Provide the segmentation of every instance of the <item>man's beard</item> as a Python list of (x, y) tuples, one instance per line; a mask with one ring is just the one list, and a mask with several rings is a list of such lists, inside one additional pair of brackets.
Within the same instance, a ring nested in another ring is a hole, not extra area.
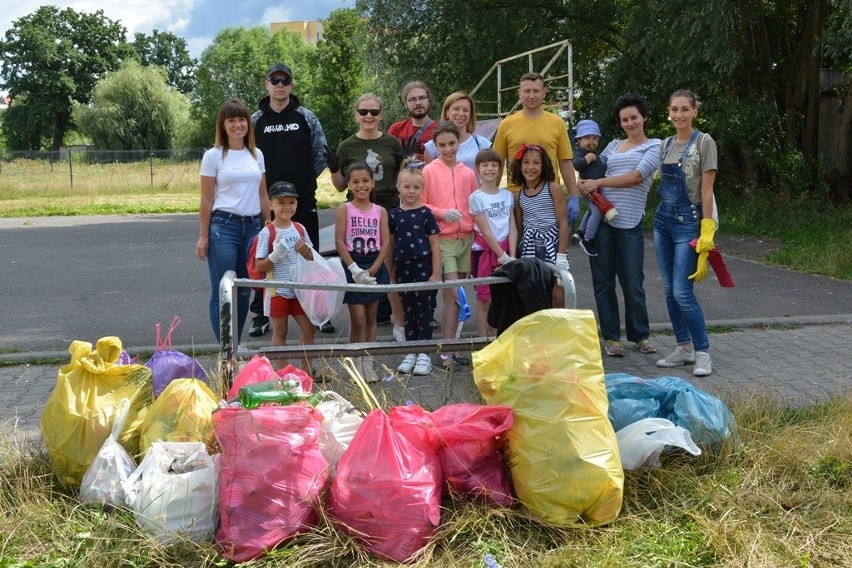
[(429, 109), (427, 108), (423, 110), (409, 111), (409, 116), (412, 118), (417, 119), (421, 119), (425, 117), (429, 114)]

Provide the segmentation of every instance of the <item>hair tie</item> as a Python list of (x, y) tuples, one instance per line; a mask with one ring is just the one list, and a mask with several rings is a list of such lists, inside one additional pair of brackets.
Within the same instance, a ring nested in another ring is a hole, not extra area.
[(540, 146), (532, 144), (527, 144), (525, 143), (521, 145), (516, 153), (514, 160), (519, 161), (521, 160), (525, 152), (529, 150), (533, 150), (537, 151), (543, 155), (544, 155), (544, 150)]

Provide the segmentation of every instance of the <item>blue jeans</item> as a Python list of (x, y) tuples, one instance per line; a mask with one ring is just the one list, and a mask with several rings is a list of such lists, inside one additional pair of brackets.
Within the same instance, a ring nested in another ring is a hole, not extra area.
[(596, 303), (601, 330), (604, 339), (620, 341), (620, 315), (615, 283), (617, 277), (621, 287), (624, 299), (626, 333), (628, 341), (637, 342), (648, 338), (650, 332), (644, 287), (644, 239), (642, 229), (640, 225), (630, 229), (615, 228), (607, 223), (600, 223), (596, 237), (598, 256), (589, 257)]
[(701, 213), (695, 206), (679, 203), (661, 202), (656, 211), (653, 225), (656, 254), (664, 288), (668, 311), (677, 343), (681, 344), (692, 343), (696, 350), (706, 351), (709, 347), (706, 325), (703, 312), (694, 293), (694, 282), (687, 277), (696, 271), (697, 255), (689, 242), (699, 236)]
[[(210, 223), (207, 259), (211, 288), (209, 307), (210, 319), (216, 341), (220, 342), (219, 293), (219, 283), (227, 270), (234, 270), (239, 278), (248, 278), (246, 265), (248, 245), (253, 237), (258, 234), (261, 228), (260, 216), (244, 217), (216, 211), (212, 215)], [(237, 326), (238, 334), (237, 341), (239, 342), (248, 311), (251, 288), (239, 287), (237, 295), (238, 317)]]

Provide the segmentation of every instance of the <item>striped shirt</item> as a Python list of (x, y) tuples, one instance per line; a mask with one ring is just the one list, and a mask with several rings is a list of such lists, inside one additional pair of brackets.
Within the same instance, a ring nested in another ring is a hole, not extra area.
[(622, 144), (623, 140), (612, 140), (600, 155), (607, 158), (607, 177), (612, 177), (638, 170), (642, 176), (642, 180), (638, 185), (621, 188), (602, 187), (604, 196), (613, 203), (619, 214), (611, 221), (607, 221), (613, 228), (628, 229), (636, 227), (641, 221), (644, 214), (648, 193), (652, 183), (652, 177), (659, 165), (660, 139), (655, 138), (648, 140), (642, 144), (622, 153), (617, 151), (618, 147)]
[(521, 189), (518, 196), (518, 202), (523, 214), (523, 230), (533, 229), (544, 230), (557, 224), (557, 219), (552, 195), (551, 195), (549, 183), (545, 182), (539, 193), (533, 196), (528, 196), (525, 189)]

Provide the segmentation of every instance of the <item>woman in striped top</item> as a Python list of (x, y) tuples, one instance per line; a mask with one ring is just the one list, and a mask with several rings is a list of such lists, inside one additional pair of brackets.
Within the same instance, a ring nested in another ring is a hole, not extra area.
[(620, 316), (615, 284), (616, 276), (623, 291), (627, 340), (635, 343), (640, 352), (648, 354), (657, 351), (649, 339), (650, 330), (644, 288), (644, 236), (641, 224), (653, 174), (659, 166), (659, 150), (661, 141), (657, 138), (649, 139), (645, 136), (644, 127), (649, 115), (648, 104), (641, 96), (626, 93), (616, 100), (614, 111), (621, 127), (627, 135), (626, 140), (613, 140), (600, 155), (607, 158), (607, 176), (599, 179), (580, 180), (579, 189), (585, 195), (589, 195), (599, 187), (620, 213), (618, 217), (600, 224), (596, 238), (599, 256), (589, 257), (599, 321), (607, 355), (617, 357), (624, 356), (624, 349), (620, 339)]

